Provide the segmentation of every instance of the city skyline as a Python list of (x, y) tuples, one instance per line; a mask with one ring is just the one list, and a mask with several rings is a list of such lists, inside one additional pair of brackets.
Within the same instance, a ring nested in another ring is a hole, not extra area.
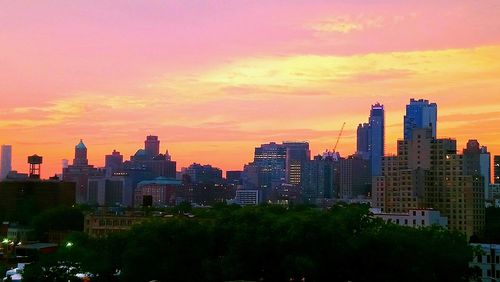
[(53, 5), (18, 0), (4, 6), (0, 12), (0, 58), (4, 67), (0, 72), (2, 91), (0, 110), (0, 143), (13, 145), (12, 168), (27, 172), (26, 156), (36, 154), (44, 156), (43, 178), (61, 171), (61, 159), (72, 159), (74, 146), (82, 138), (89, 149), (89, 164), (104, 166), (104, 156), (116, 149), (127, 159), (141, 146), (147, 134), (158, 135), (162, 140), (160, 153), (167, 149), (181, 168), (195, 162), (211, 164), (224, 170), (239, 170), (252, 159), (254, 148), (265, 143), (291, 140), (309, 141), (312, 156), (332, 148), (343, 122), (347, 124), (337, 150), (346, 156), (356, 152), (356, 126), (365, 121), (369, 106), (378, 102), (384, 105), (386, 113), (385, 154), (396, 153), (396, 139), (403, 138), (403, 118), (409, 98), (429, 100), (439, 105), (438, 138), (448, 137), (457, 138), (459, 149), (464, 148), (468, 139), (478, 139), (494, 155), (500, 154), (500, 63), (500, 21), (497, 17), (499, 2), (446, 1), (435, 3), (390, 1), (337, 3), (330, 1), (298, 1), (285, 6), (275, 2), (263, 3), (240, 2), (222, 3), (166, 3), (158, 2), (118, 5), (96, 1), (82, 1)]

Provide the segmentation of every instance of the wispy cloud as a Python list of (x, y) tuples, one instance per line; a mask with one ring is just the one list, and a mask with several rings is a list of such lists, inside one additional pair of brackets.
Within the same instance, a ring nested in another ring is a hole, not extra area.
[(352, 17), (348, 15), (344, 16), (337, 16), (317, 21), (306, 26), (316, 32), (330, 32), (347, 34), (348, 33), (374, 28), (381, 28), (384, 23), (384, 19), (382, 16), (372, 17), (367, 17), (363, 15), (360, 15)]

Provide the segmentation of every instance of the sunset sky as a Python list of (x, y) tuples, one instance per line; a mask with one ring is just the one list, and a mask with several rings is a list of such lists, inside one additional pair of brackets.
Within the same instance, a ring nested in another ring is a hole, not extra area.
[(344, 121), (347, 127), (337, 149), (345, 156), (355, 151), (355, 131), (358, 124), (367, 121), (370, 105), (379, 102), (386, 106), (386, 151), (394, 154), (397, 139), (403, 136), (402, 124), (405, 107), (410, 98), (426, 98), (438, 104), (438, 137), (456, 137), (460, 150), (468, 139), (477, 139), (494, 154), (500, 154), (500, 1), (315, 1), (188, 1), (26, 0), (0, 0), (0, 144), (12, 144), (14, 157), (13, 169), (27, 171), (26, 156), (36, 153), (44, 156), (43, 177), (61, 171), (61, 159), (73, 159), (74, 147), (82, 138), (88, 147), (90, 163), (101, 167), (104, 163), (104, 155), (116, 149), (127, 158), (142, 146), (146, 135), (152, 134), (160, 136), (162, 151), (169, 150), (179, 169), (193, 162), (208, 163), (226, 170), (242, 168), (243, 164), (252, 160), (254, 147), (262, 143), (288, 140), (309, 141), (313, 155), (332, 147)]

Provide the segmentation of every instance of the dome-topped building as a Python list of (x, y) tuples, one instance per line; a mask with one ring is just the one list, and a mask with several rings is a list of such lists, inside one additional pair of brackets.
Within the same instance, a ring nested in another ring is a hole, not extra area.
[(84, 166), (88, 165), (87, 152), (87, 148), (83, 142), (83, 141), (81, 138), (80, 141), (75, 147), (75, 157), (73, 161), (73, 165), (84, 165)]
[(76, 199), (75, 199), (77, 203), (86, 203), (92, 198), (89, 198), (90, 193), (88, 189), (89, 177), (100, 177), (104, 176), (104, 170), (97, 169), (93, 165), (89, 165), (89, 162), (87, 156), (87, 148), (83, 141), (80, 138), (80, 142), (75, 146), (75, 153), (72, 165), (68, 165), (67, 167), (63, 168), (63, 181), (74, 182), (76, 186)]

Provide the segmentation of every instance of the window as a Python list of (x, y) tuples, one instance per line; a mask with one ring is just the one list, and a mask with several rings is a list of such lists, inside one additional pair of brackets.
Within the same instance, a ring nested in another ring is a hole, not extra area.
[(477, 258), (478, 263), (482, 263), (482, 255), (478, 255)]

